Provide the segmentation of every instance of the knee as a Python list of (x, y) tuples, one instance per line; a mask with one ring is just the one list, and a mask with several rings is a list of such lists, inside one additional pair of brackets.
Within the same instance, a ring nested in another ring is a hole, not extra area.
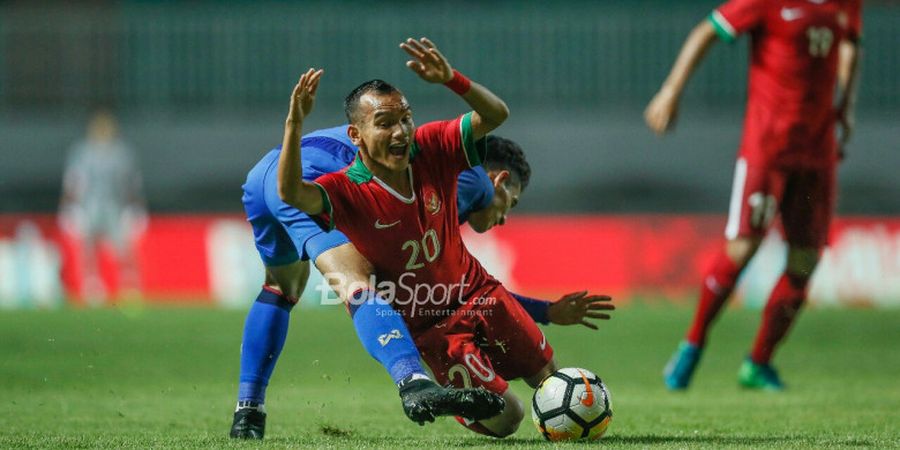
[(300, 297), (304, 290), (309, 276), (309, 263), (305, 261), (299, 261), (283, 266), (270, 266), (266, 268), (266, 275), (265, 282), (267, 286), (274, 288), (280, 291), (287, 297), (296, 299)]
[(752, 238), (739, 238), (728, 241), (726, 245), (726, 252), (729, 258), (739, 267), (744, 267), (755, 254), (761, 243), (761, 239), (754, 237)]
[(500, 439), (514, 434), (518, 429), (524, 417), (524, 409), (522, 403), (517, 397), (509, 395), (510, 396), (504, 396), (507, 403), (505, 408), (501, 415), (493, 419), (490, 428)]
[(791, 247), (788, 252), (787, 265), (786, 270), (788, 274), (795, 277), (808, 278), (811, 276), (817, 265), (819, 260), (821, 251), (817, 248), (797, 248)]

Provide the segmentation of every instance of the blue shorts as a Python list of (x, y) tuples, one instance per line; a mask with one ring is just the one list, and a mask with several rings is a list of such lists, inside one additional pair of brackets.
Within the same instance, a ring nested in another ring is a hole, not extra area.
[[(306, 214), (282, 201), (277, 193), (277, 169), (280, 150), (275, 149), (266, 154), (249, 173), (243, 188), (242, 199), (247, 217), (252, 227), (256, 246), (262, 260), (266, 266), (277, 266), (292, 263), (298, 260), (314, 260), (323, 252), (349, 242), (345, 235), (337, 231), (325, 232)], [(349, 163), (345, 154), (329, 154), (304, 147), (304, 179), (315, 179), (323, 173), (340, 170)]]

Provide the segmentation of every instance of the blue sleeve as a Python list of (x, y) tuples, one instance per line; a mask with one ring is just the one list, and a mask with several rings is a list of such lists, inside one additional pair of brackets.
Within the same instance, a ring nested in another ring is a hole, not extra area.
[(527, 297), (514, 293), (510, 293), (523, 307), (530, 316), (537, 322), (543, 324), (549, 324), (548, 310), (552, 302)]
[(490, 205), (494, 195), (494, 188), (491, 180), (482, 166), (477, 166), (461, 172), (458, 178), (458, 191), (457, 200), (459, 224), (465, 223), (468, 219), (470, 213), (483, 209)]

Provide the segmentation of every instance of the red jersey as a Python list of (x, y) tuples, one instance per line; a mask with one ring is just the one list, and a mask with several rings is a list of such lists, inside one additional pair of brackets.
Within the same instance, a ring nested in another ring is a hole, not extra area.
[(355, 161), (341, 171), (320, 176), (316, 181), (324, 190), (325, 210), (314, 219), (327, 231), (335, 227), (346, 235), (375, 268), (378, 288), (397, 311), (401, 312), (413, 333), (418, 333), (445, 319), (472, 297), (499, 284), (466, 249), (461, 238), (457, 214), (457, 179), (461, 171), (480, 164), (480, 156), (476, 150), (471, 125), (471, 112), (454, 120), (427, 123), (416, 129), (410, 155), (409, 175), (413, 193), (407, 199), (372, 174), (358, 155)]
[(741, 34), (749, 31), (751, 40), (751, 57), (749, 73), (748, 100), (740, 155), (752, 162), (760, 162), (793, 167), (823, 167), (836, 162), (837, 149), (834, 133), (835, 115), (833, 96), (836, 83), (839, 44), (843, 39), (856, 40), (861, 31), (860, 0), (730, 0), (713, 11), (709, 18), (722, 40), (731, 41)]

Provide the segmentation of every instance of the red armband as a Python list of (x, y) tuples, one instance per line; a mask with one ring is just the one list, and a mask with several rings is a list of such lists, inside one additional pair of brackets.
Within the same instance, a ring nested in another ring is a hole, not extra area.
[(453, 72), (453, 78), (450, 80), (444, 83), (444, 85), (457, 94), (461, 96), (466, 94), (470, 89), (471, 85), (471, 81), (467, 77), (463, 75), (458, 71), (454, 69)]

